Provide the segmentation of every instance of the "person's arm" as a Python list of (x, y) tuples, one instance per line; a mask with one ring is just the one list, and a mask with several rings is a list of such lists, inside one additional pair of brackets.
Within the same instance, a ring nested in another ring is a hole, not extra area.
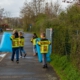
[(30, 41), (33, 43), (33, 39), (32, 37)]
[(39, 42), (36, 43), (40, 46), (41, 44), (40, 40)]
[(12, 40), (12, 36), (10, 36), (10, 40)]
[(13, 34), (11, 37), (10, 35), (10, 40), (14, 40), (12, 39), (15, 38), (15, 36)]
[(49, 45), (51, 45), (51, 42), (49, 40)]

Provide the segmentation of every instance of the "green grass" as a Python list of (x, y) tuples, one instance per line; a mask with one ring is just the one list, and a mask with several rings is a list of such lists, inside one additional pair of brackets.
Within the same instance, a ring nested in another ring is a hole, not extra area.
[(80, 73), (77, 69), (77, 68), (74, 67), (71, 63), (71, 61), (70, 63), (66, 56), (62, 56), (54, 54), (52, 54), (51, 57), (52, 61), (49, 63), (53, 66), (51, 67), (55, 67), (53, 68), (57, 71), (56, 72), (61, 79), (62, 80), (80, 80)]

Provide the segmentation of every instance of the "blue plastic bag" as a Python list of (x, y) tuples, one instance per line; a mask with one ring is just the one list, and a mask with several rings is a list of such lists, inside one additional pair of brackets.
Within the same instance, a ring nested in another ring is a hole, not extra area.
[(38, 38), (35, 40), (38, 41), (36, 43), (36, 47), (38, 55), (38, 58), (39, 62), (42, 62), (42, 54), (40, 52), (40, 47), (37, 43), (39, 41), (42, 39)]
[(10, 39), (11, 33), (7, 32), (4, 32), (2, 38), (0, 46), (0, 52), (12, 52), (12, 43)]

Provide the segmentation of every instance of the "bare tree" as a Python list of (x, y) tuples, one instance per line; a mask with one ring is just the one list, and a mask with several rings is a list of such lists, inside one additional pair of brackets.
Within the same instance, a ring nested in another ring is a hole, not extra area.
[(4, 8), (0, 8), (0, 18), (4, 17), (3, 16)]
[(37, 14), (42, 12), (41, 9), (42, 11), (43, 4), (45, 0), (34, 0), (32, 1), (33, 7), (33, 9), (36, 16)]
[(29, 2), (25, 2), (24, 6), (21, 11), (21, 15), (23, 22), (24, 29), (25, 27), (27, 30), (28, 25), (30, 24), (33, 19), (34, 15), (35, 15), (32, 2), (27, 3)]
[(37, 0), (38, 2), (37, 7), (38, 5), (38, 13), (42, 13), (42, 8), (44, 7), (43, 4), (45, 0)]
[(0, 24), (1, 24), (4, 12), (4, 8), (0, 8)]
[(45, 14), (49, 15), (49, 4), (48, 1), (45, 5)]
[(40, 15), (38, 14), (43, 14), (47, 16), (51, 19), (53, 18), (53, 15), (57, 16), (57, 14), (58, 14), (60, 9), (60, 5), (58, 3), (57, 4), (58, 0), (54, 5), (53, 2), (49, 3), (50, 2), (45, 3), (45, 0), (31, 0), (33, 1), (29, 2), (26, 1), (22, 9), (21, 10), (21, 16), (23, 20), (23, 24), (26, 28), (30, 23), (32, 24), (36, 23), (35, 22), (36, 17)]
[(42, 13), (43, 5), (43, 4), (45, 0), (32, 0), (32, 2), (27, 3), (29, 2), (25, 2), (24, 6), (21, 11), (21, 16), (24, 15), (28, 15), (29, 17), (29, 14), (31, 18), (31, 15), (35, 15), (34, 16), (38, 14), (38, 13)]
[(36, 15), (38, 11), (37, 10), (37, 0), (33, 0), (32, 4), (33, 2), (33, 9)]
[(21, 17), (28, 16), (26, 17), (32, 18), (30, 17), (34, 15), (33, 6), (32, 8), (32, 3), (31, 2), (29, 3), (25, 2), (24, 6), (21, 11)]
[(60, 4), (58, 2), (58, 0), (57, 0), (54, 5), (53, 7), (53, 11), (56, 16), (62, 11)]

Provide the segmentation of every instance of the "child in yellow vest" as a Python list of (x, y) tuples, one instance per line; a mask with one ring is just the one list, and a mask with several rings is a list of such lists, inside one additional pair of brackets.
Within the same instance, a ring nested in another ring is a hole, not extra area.
[(47, 38), (46, 40), (46, 36), (45, 33), (41, 33), (40, 37), (41, 35), (41, 39), (38, 43), (39, 46), (40, 44), (40, 53), (42, 54), (43, 60), (42, 59), (43, 63), (43, 68), (48, 68), (47, 63), (46, 54), (48, 53), (49, 47), (49, 46), (51, 43)]
[(24, 54), (24, 58), (26, 55), (26, 53), (24, 49), (24, 37), (22, 32), (17, 33), (19, 34), (19, 51), (22, 58), (22, 51)]
[(19, 63), (19, 39), (18, 32), (15, 30), (14, 29), (12, 36), (10, 38), (12, 42), (12, 52), (11, 61), (14, 61), (14, 57), (16, 53), (16, 62)]
[(33, 38), (32, 36), (31, 41), (33, 44), (33, 52), (34, 54), (32, 55), (36, 56), (37, 54), (36, 43), (36, 39), (38, 38), (36, 34), (37, 33), (33, 33)]

